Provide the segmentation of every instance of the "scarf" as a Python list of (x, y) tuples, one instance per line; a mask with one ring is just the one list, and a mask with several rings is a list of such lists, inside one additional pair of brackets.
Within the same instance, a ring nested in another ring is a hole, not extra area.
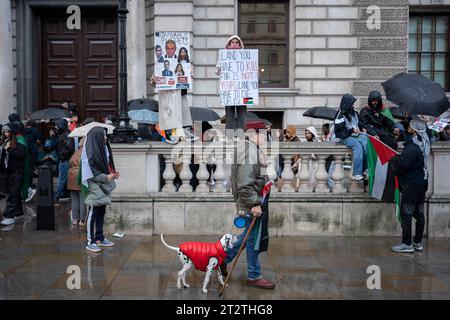
[(425, 178), (427, 181), (428, 177), (428, 171), (427, 169), (429, 156), (430, 154), (430, 141), (428, 136), (426, 132), (421, 133), (417, 132), (417, 134), (412, 138), (412, 142), (419, 147), (424, 157), (424, 166)]

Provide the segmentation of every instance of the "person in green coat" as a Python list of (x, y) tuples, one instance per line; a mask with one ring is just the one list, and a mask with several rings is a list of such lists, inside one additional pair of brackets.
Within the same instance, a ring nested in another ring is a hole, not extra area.
[(17, 143), (23, 145), (25, 149), (25, 166), (23, 178), (21, 186), (21, 199), (25, 201), (28, 197), (28, 193), (30, 178), (31, 171), (30, 164), (30, 155), (28, 145), (25, 136), (23, 135), (24, 127), (22, 123), (18, 121), (15, 121), (10, 124), (12, 132), (16, 137)]

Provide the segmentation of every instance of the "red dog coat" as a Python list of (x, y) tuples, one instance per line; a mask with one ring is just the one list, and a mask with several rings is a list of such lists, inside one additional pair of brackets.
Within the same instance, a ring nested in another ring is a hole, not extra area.
[(222, 264), (227, 256), (226, 252), (223, 248), (219, 239), (216, 243), (192, 242), (186, 242), (181, 244), (179, 248), (187, 257), (191, 259), (196, 269), (205, 272), (211, 257), (217, 258), (219, 263), (215, 268), (216, 269)]

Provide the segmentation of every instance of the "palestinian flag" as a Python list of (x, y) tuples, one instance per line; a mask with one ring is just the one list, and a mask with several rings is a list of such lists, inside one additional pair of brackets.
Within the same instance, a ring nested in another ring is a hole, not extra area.
[(381, 141), (370, 135), (367, 135), (369, 139), (367, 149), (367, 157), (369, 185), (369, 195), (379, 200), (388, 201), (395, 201), (396, 205), (396, 215), (399, 219), (399, 211), (400, 195), (399, 193), (397, 177), (395, 177), (390, 166), (389, 161), (398, 153)]
[(249, 98), (251, 97), (247, 98), (243, 98), (243, 103), (247, 105), (248, 104), (253, 104), (253, 98)]

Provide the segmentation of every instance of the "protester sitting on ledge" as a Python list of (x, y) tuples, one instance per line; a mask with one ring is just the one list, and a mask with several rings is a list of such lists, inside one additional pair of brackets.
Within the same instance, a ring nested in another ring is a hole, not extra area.
[(373, 91), (369, 94), (368, 101), (368, 106), (364, 107), (360, 112), (360, 116), (363, 122), (363, 128), (367, 130), (367, 133), (375, 137), (395, 150), (398, 146), (394, 134), (398, 133), (401, 130), (399, 128), (395, 128), (395, 123), (391, 113), (387, 115), (383, 114), (384, 108), (381, 93), (378, 91)]
[(365, 159), (367, 152), (367, 144), (368, 140), (367, 135), (361, 133), (366, 130), (363, 127), (363, 122), (359, 114), (354, 108), (354, 104), (357, 99), (350, 94), (346, 94), (342, 97), (339, 109), (335, 119), (335, 136), (340, 139), (342, 143), (353, 150), (353, 173), (352, 180), (364, 180), (363, 176), (365, 163)]

